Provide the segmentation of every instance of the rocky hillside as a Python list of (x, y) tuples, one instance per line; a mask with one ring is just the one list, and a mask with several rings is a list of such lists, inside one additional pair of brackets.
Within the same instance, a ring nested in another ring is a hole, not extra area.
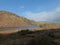
[(19, 16), (13, 13), (6, 11), (4, 11), (0, 10), (0, 27), (7, 27), (20, 26), (26, 26), (31, 25), (35, 25), (33, 21), (27, 19)]

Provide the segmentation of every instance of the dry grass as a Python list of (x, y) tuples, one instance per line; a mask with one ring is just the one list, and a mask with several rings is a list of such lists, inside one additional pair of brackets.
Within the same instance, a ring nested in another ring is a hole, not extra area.
[[(43, 23), (45, 24), (40, 24), (38, 25), (43, 27), (31, 29), (31, 31), (41, 30), (45, 30), (54, 29), (60, 29), (60, 24), (52, 23)], [(14, 33), (19, 31), (21, 30), (2, 30), (1, 32), (0, 30), (0, 34), (7, 34)], [(24, 30), (26, 30), (25, 28)]]
[(39, 26), (41, 26), (41, 28), (46, 29), (53, 29), (60, 28), (60, 24), (56, 23), (47, 23), (43, 24), (39, 24)]
[(0, 31), (0, 34), (6, 34), (15, 33), (19, 31), (20, 30), (2, 30), (4, 31)]

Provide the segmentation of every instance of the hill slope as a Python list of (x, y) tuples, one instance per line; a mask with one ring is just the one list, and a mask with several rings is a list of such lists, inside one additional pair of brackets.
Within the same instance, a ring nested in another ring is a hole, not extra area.
[(16, 14), (6, 11), (1, 11), (0, 9), (0, 27), (5, 27), (18, 26), (25, 26), (32, 25), (36, 25), (32, 23), (34, 22), (32, 21), (27, 19), (16, 15)]

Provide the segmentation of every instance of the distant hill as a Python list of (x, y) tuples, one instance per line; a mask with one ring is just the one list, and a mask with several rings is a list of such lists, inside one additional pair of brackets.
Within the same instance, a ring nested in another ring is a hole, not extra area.
[(0, 10), (0, 27), (7, 27), (20, 26), (29, 26), (27, 25), (31, 26), (29, 25), (35, 25), (34, 22), (34, 21), (29, 20), (23, 17), (17, 15), (13, 13), (6, 11)]

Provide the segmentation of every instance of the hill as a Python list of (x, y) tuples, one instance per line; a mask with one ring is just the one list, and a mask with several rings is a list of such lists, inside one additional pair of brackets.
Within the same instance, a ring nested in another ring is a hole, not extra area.
[(34, 21), (29, 20), (23, 17), (22, 17), (10, 12), (2, 10), (0, 10), (0, 27), (7, 27), (20, 26), (25, 26), (32, 25), (36, 25), (33, 23)]

